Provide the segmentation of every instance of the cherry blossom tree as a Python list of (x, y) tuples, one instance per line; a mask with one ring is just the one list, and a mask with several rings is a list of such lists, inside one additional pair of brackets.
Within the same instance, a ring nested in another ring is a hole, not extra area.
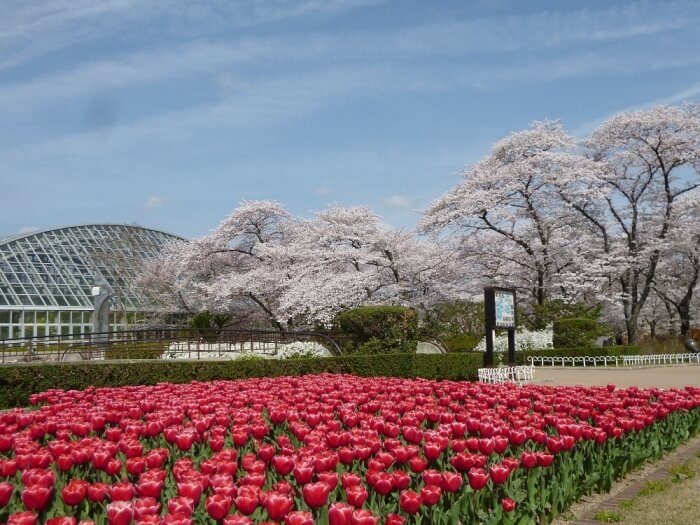
[(454, 292), (458, 280), (451, 269), (454, 258), (446, 247), (419, 238), (411, 231), (394, 229), (382, 224), (378, 216), (365, 207), (334, 207), (316, 214), (308, 220), (291, 216), (279, 203), (268, 201), (245, 202), (208, 235), (190, 242), (173, 246), (144, 273), (144, 282), (167, 304), (192, 310), (201, 309), (230, 312), (245, 306), (257, 308), (276, 329), (329, 323), (340, 310), (366, 304), (401, 304), (425, 308), (431, 302)]
[(587, 159), (574, 153), (576, 143), (557, 122), (534, 122), (530, 129), (513, 134), (495, 144), (489, 156), (464, 170), (461, 183), (433, 202), (425, 212), (420, 227), (421, 231), (460, 236), (466, 257), (480, 262), (484, 277), (497, 284), (503, 282), (516, 285), (535, 304), (543, 304), (552, 292), (552, 279), (568, 265), (566, 248), (570, 241), (571, 211), (559, 198), (557, 185), (562, 179), (587, 168), (590, 163)]
[(700, 150), (700, 111), (697, 106), (686, 105), (681, 107), (665, 106), (620, 114), (603, 123), (584, 144), (588, 158), (597, 164), (597, 169), (582, 170), (579, 178), (560, 181), (560, 195), (587, 223), (587, 230), (597, 241), (597, 246), (590, 250), (602, 262), (609, 279), (607, 294), (617, 294), (622, 307), (629, 343), (636, 342), (640, 314), (657, 278), (664, 248), (670, 240), (676, 203), (682, 195), (696, 191)]
[(678, 199), (674, 208), (671, 222), (672, 226), (667, 237), (667, 241), (662, 248), (659, 265), (652, 285), (655, 293), (663, 302), (667, 310), (669, 320), (673, 322), (677, 321), (679, 332), (682, 337), (688, 336), (692, 318), (694, 293), (700, 280), (700, 202), (695, 192), (688, 192)]

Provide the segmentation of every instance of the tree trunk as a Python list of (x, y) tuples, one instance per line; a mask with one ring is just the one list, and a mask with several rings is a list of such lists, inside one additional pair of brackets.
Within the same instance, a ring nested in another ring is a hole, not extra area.
[(636, 344), (638, 335), (637, 319), (636, 316), (631, 316), (630, 318), (625, 320), (626, 328), (628, 336), (628, 344), (632, 345)]

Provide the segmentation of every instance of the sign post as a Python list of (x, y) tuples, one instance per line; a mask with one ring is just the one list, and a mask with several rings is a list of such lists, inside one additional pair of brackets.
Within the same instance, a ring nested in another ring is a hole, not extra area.
[(94, 340), (101, 342), (109, 337), (106, 333), (109, 329), (110, 308), (109, 299), (113, 294), (113, 290), (107, 281), (103, 278), (98, 278), (92, 288), (92, 295), (94, 298), (94, 303), (92, 329)]
[(496, 329), (504, 329), (508, 330), (508, 361), (509, 365), (515, 365), (515, 332), (517, 320), (516, 311), (516, 290), (512, 288), (486, 287), (484, 291), (485, 317), (486, 355), (486, 366), (493, 366), (494, 339)]

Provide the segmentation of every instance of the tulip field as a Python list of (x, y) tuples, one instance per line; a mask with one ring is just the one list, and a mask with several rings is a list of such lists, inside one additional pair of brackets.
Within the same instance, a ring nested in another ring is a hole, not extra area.
[(663, 390), (638, 388), (523, 386), (323, 374), (319, 375), (110, 388), (89, 388), (84, 391), (53, 390), (31, 396), (31, 407), (0, 412), (0, 521), (10, 524), (210, 524), (363, 525), (509, 523), (547, 523), (585, 493), (609, 490), (613, 481), (645, 460), (656, 458), (700, 430), (700, 388)]

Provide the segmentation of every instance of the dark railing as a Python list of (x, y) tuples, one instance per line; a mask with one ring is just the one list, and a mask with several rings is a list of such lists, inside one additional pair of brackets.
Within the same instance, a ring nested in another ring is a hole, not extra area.
[(195, 359), (228, 358), (243, 354), (250, 354), (273, 357), (278, 356), (285, 351), (285, 345), (297, 342), (316, 343), (322, 346), (331, 354), (340, 355), (340, 348), (332, 338), (318, 332), (310, 332), (227, 329), (142, 329), (138, 330), (84, 334), (60, 335), (0, 340), (0, 364), (13, 364), (27, 362), (55, 362), (116, 359), (173, 359), (180, 358)]

